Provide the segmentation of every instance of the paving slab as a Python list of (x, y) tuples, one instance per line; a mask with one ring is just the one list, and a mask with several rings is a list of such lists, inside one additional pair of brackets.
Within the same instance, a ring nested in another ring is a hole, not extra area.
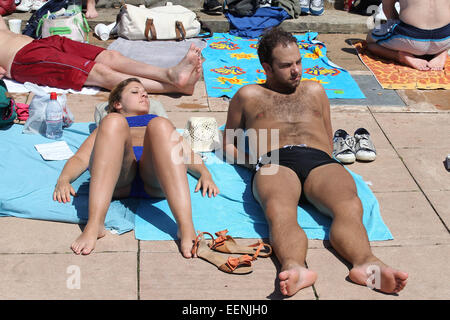
[(389, 140), (396, 149), (405, 148), (416, 148), (423, 149), (438, 148), (450, 150), (450, 139), (443, 138), (450, 132), (450, 114), (446, 113), (386, 113), (374, 113), (374, 117), (382, 128)]
[[(282, 297), (278, 289), (278, 281), (275, 280), (278, 272), (274, 262), (270, 258), (266, 259), (261, 258), (253, 263), (253, 272), (247, 275), (228, 274), (218, 270), (215, 266), (199, 258), (191, 259), (185, 259), (179, 253), (167, 252), (154, 253), (142, 252), (140, 259), (140, 298), (144, 300), (149, 299), (155, 300), (164, 299), (170, 300), (174, 299), (183, 300), (249, 300), (281, 299)], [(308, 288), (288, 300), (314, 300), (315, 296), (312, 288)]]
[(447, 299), (450, 295), (450, 287), (446, 284), (450, 282), (450, 276), (448, 272), (448, 257), (450, 253), (450, 245), (429, 245), (405, 247), (379, 247), (373, 248), (374, 254), (386, 263), (394, 268), (404, 271), (409, 274), (408, 282), (404, 290), (397, 294), (385, 294), (372, 290), (365, 286), (357, 285), (347, 279), (349, 268), (336, 257), (332, 250), (322, 249), (310, 250), (307, 259), (309, 268), (318, 272), (318, 279), (314, 286), (319, 300), (335, 299), (340, 300), (390, 300)]
[[(0, 254), (10, 254), (14, 253), (19, 254), (26, 253), (33, 254), (66, 253), (72, 253), (70, 246), (75, 239), (81, 234), (82, 226), (75, 224), (11, 217), (2, 217), (0, 220), (0, 228), (2, 231), (2, 237), (0, 237)], [(97, 252), (137, 252), (137, 241), (134, 237), (134, 232), (129, 232), (121, 235), (113, 234), (107, 230), (106, 236), (98, 241), (95, 250)]]
[(450, 191), (424, 191), (427, 197), (433, 206), (437, 213), (440, 218), (445, 225), (448, 231), (450, 228)]
[(125, 252), (117, 252), (115, 253), (93, 253), (88, 256), (77, 256), (73, 254), (1, 254), (0, 275), (0, 299), (14, 300), (19, 299), (29, 300), (40, 299), (45, 300), (60, 299), (137, 299), (137, 253)]
[(422, 192), (418, 191), (411, 191), (407, 192), (388, 192), (375, 194), (378, 200), (383, 221), (390, 230), (395, 240), (375, 242), (377, 246), (395, 246), (399, 245), (406, 246), (411, 246), (425, 244), (450, 243), (450, 234)]

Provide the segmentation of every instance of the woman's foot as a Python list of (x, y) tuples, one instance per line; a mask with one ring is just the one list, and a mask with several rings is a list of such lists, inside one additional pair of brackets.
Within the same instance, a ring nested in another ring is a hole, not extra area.
[(192, 231), (182, 232), (179, 229), (177, 233), (178, 238), (180, 241), (180, 251), (184, 258), (192, 258), (192, 251), (195, 239), (196, 237), (195, 232), (192, 228)]
[(310, 286), (314, 284), (317, 278), (316, 272), (310, 270), (302, 266), (297, 266), (280, 272), (278, 276), (280, 281), (280, 290), (283, 295), (287, 296), (291, 296), (298, 292), (299, 290)]
[(428, 66), (431, 70), (438, 71), (439, 71), (444, 69), (448, 54), (447, 51), (445, 51), (437, 55), (432, 59), (428, 62)]
[(80, 255), (78, 254), (86, 255), (90, 254), (94, 250), (96, 243), (97, 239), (99, 239), (105, 236), (105, 231), (104, 226), (98, 227), (91, 227), (87, 225), (81, 235), (72, 243), (71, 248), (75, 254)]
[(408, 277), (407, 273), (392, 268), (379, 261), (371, 262), (357, 266), (355, 266), (350, 270), (349, 277), (352, 281), (358, 284), (367, 286), (373, 289), (379, 290), (385, 293), (399, 293), (406, 285)]

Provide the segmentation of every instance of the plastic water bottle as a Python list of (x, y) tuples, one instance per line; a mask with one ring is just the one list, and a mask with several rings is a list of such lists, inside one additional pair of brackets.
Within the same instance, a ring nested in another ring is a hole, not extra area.
[(63, 112), (62, 108), (57, 100), (57, 95), (55, 92), (51, 92), (50, 96), (50, 100), (46, 108), (46, 137), (50, 139), (60, 139), (63, 134), (62, 124), (63, 126)]

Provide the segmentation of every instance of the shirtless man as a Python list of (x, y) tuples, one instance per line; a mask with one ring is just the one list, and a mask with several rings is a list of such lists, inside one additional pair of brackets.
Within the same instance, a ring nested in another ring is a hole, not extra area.
[[(390, 59), (419, 70), (443, 70), (450, 47), (450, 1), (446, 0), (430, 0), (426, 1), (420, 0), (382, 0), (383, 10), (388, 22), (373, 30), (367, 35), (368, 49), (375, 55)], [(396, 12), (395, 5), (397, 1), (400, 3), (400, 13)], [(430, 60), (424, 59), (424, 55), (431, 56)]]
[[(240, 89), (230, 101), (224, 137), (224, 148), (227, 159), (245, 159), (245, 165), (255, 170), (252, 187), (255, 198), (260, 204), (268, 221), (270, 234), (270, 241), (281, 264), (281, 271), (278, 276), (281, 294), (292, 296), (301, 289), (313, 285), (317, 277), (315, 272), (305, 267), (305, 261), (307, 249), (307, 237), (297, 222), (297, 208), (299, 201), (308, 201), (324, 214), (330, 216), (333, 220), (330, 232), (330, 242), (334, 249), (345, 259), (353, 265), (348, 277), (355, 283), (365, 285), (369, 278), (368, 270), (378, 269), (381, 277), (381, 284), (379, 288), (382, 292), (395, 293), (403, 289), (407, 282), (408, 274), (389, 267), (372, 254), (365, 227), (362, 222), (363, 209), (352, 177), (339, 162), (331, 158), (333, 146), (329, 102), (323, 87), (315, 81), (301, 81), (302, 72), (301, 57), (295, 37), (279, 28), (274, 28), (263, 36), (259, 42), (258, 55), (267, 77), (266, 83), (262, 85), (248, 85)], [(242, 155), (243, 151), (236, 148), (236, 133), (243, 130), (254, 132), (249, 136), (250, 144), (250, 154)], [(256, 167), (252, 167), (252, 149), (256, 154)]]
[(173, 92), (191, 95), (201, 74), (201, 59), (200, 55), (201, 49), (192, 44), (186, 55), (176, 66), (168, 68), (161, 68), (136, 61), (128, 58), (115, 51), (71, 40), (67, 38), (56, 36), (35, 40), (28, 36), (14, 33), (9, 30), (1, 16), (0, 17), (0, 73), (0, 79), (4, 76), (22, 83), (27, 81), (38, 84), (66, 89), (81, 90), (83, 86), (98, 86), (110, 90), (123, 80), (132, 77), (138, 78), (149, 93), (164, 93)]

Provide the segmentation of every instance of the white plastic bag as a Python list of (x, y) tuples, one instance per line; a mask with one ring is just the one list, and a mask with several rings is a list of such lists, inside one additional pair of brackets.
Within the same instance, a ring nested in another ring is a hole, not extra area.
[[(22, 133), (35, 134), (41, 134), (45, 136), (46, 127), (45, 116), (45, 112), (47, 105), (50, 100), (50, 93), (48, 93), (36, 84), (28, 82), (24, 82), (24, 86), (35, 94), (34, 95), (31, 101), (29, 108), (29, 116), (24, 125)], [(74, 117), (67, 106), (67, 98), (65, 94), (61, 95), (58, 95), (57, 99), (59, 103), (63, 109), (63, 128), (69, 127), (74, 121)]]

